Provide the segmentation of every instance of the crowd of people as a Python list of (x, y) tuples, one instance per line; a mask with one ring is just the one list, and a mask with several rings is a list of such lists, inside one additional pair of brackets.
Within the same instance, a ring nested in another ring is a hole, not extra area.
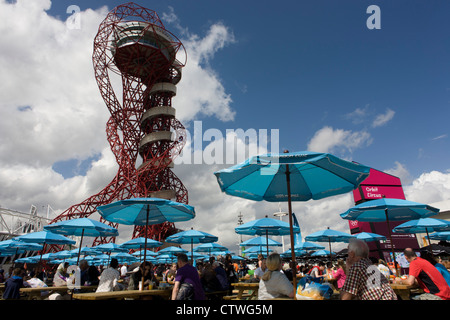
[[(43, 270), (39, 265), (29, 270), (23, 267), (9, 269), (6, 273), (0, 268), (0, 283), (6, 283), (2, 299), (19, 299), (21, 287), (44, 287), (50, 285), (58, 286), (77, 281), (79, 285), (97, 285), (96, 292), (105, 292), (119, 290), (134, 290), (146, 288), (158, 287), (161, 281), (173, 286), (171, 300), (204, 300), (207, 294), (221, 292), (232, 294), (232, 283), (243, 281), (259, 283), (258, 299), (262, 300), (283, 297), (294, 297), (296, 290), (291, 282), (295, 273), (315, 279), (331, 278), (336, 280), (336, 288), (340, 293), (340, 299), (345, 300), (355, 299), (364, 300), (396, 300), (398, 299), (389, 282), (416, 285), (422, 289), (422, 293), (412, 296), (412, 299), (425, 300), (450, 300), (450, 274), (446, 266), (440, 263), (428, 252), (422, 251), (419, 258), (412, 249), (404, 249), (404, 255), (409, 264), (409, 276), (400, 278), (395, 276), (396, 270), (381, 259), (369, 258), (369, 248), (364, 241), (353, 239), (348, 244), (348, 256), (346, 260), (337, 260), (335, 264), (318, 261), (311, 263), (302, 263), (295, 266), (283, 262), (278, 253), (272, 253), (266, 258), (260, 255), (255, 265), (248, 266), (245, 260), (239, 262), (233, 261), (231, 255), (212, 257), (205, 261), (196, 263), (195, 268), (185, 254), (179, 254), (175, 263), (154, 265), (150, 262), (119, 265), (117, 259), (112, 258), (107, 268), (92, 266), (85, 260), (80, 260), (77, 279), (68, 272), (69, 263), (63, 262), (53, 269)], [(55, 293), (48, 297), (52, 300), (67, 299), (71, 296)]]

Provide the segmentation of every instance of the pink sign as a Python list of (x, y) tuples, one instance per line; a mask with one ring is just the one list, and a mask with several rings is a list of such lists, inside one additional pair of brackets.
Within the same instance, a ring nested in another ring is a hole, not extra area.
[[(417, 240), (414, 234), (405, 234), (391, 233), (393, 244), (390, 243), (387, 222), (369, 222), (349, 221), (349, 225), (351, 234), (356, 234), (362, 232), (366, 232), (378, 234), (386, 236), (387, 240), (383, 242), (369, 242), (368, 244), (371, 251), (371, 256), (381, 257), (386, 260), (390, 260), (388, 257), (392, 244), (395, 251), (401, 251), (408, 247), (418, 250), (418, 245)], [(353, 191), (355, 204), (359, 204), (367, 201), (379, 199), (383, 197), (401, 199), (405, 199), (403, 189), (399, 178), (377, 170), (371, 169), (369, 177), (364, 180), (357, 189)], [(398, 225), (406, 221), (391, 221), (389, 225), (391, 230)]]

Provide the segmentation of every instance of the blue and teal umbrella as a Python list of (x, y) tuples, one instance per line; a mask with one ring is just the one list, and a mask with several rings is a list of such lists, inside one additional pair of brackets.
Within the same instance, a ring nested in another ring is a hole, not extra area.
[[(76, 218), (78, 219), (73, 219), (61, 221), (45, 226), (44, 230), (50, 231), (59, 234), (66, 235), (79, 236), (81, 237), (79, 246), (79, 250), (81, 250), (84, 236), (93, 237), (115, 237), (119, 234), (117, 229), (95, 220), (87, 218)], [(78, 266), (79, 257), (82, 251), (79, 251), (77, 264)]]
[[(352, 235), (339, 231), (327, 228), (327, 229), (316, 232), (305, 237), (306, 242), (307, 241), (316, 242), (328, 242), (329, 244), (329, 252), (332, 252), (331, 247), (331, 242), (349, 242), (351, 238), (356, 238)], [(332, 256), (330, 254), (330, 260), (332, 260)]]
[(182, 253), (187, 253), (188, 251), (184, 249), (177, 247), (173, 246), (169, 246), (169, 247), (164, 248), (158, 251), (158, 254), (170, 254), (174, 255)]
[(368, 201), (355, 206), (340, 215), (343, 219), (370, 222), (399, 221), (406, 220), (425, 218), (438, 214), (440, 210), (428, 205), (411, 201), (401, 199), (385, 198), (381, 199)]
[(437, 240), (450, 241), (450, 231), (444, 231), (442, 232), (436, 232), (430, 235), (430, 239)]
[(29, 243), (50, 244), (65, 244), (72, 245), (76, 243), (75, 241), (68, 238), (64, 236), (47, 231), (43, 230), (45, 231), (42, 231), (30, 233), (13, 238), (13, 240), (21, 241)]
[(139, 237), (128, 241), (121, 244), (120, 245), (121, 248), (132, 249), (143, 249), (145, 245), (146, 242), (147, 244), (147, 248), (152, 248), (159, 247), (163, 245), (163, 243), (150, 238)]
[(64, 235), (84, 236), (95, 237), (105, 237), (109, 236), (114, 237), (119, 235), (118, 230), (112, 227), (98, 221), (87, 218), (78, 218), (69, 220), (61, 221), (45, 226), (44, 229), (51, 232)]
[(258, 237), (252, 238), (241, 243), (240, 242), (240, 246), (248, 247), (249, 245), (250, 247), (257, 246), (281, 246), (283, 245), (279, 242), (272, 239), (268, 238), (264, 236), (262, 236)]
[[(265, 218), (259, 219), (254, 220), (241, 225), (235, 228), (235, 232), (238, 234), (251, 235), (265, 235), (266, 243), (266, 247), (268, 248), (268, 236), (271, 235), (281, 236), (290, 234), (291, 229), (289, 224), (283, 221), (275, 219), (269, 218), (266, 216)], [(301, 229), (297, 226), (293, 226), (292, 229), (294, 233), (299, 233)], [(269, 254), (267, 249), (266, 251), (267, 255)]]
[[(76, 243), (75, 241), (68, 238), (62, 235), (56, 234), (49, 231), (44, 230), (42, 231), (34, 232), (26, 234), (14, 238), (11, 240), (21, 241), (29, 243), (36, 243), (45, 245), (47, 244), (72, 245)], [(43, 252), (41, 250), (40, 261), (41, 260)]]
[(97, 210), (103, 218), (109, 221), (121, 224), (144, 226), (156, 224), (160, 224), (167, 221), (172, 222), (188, 221), (195, 217), (195, 212), (194, 207), (169, 200), (156, 198), (135, 198), (122, 200), (102, 206), (97, 207)]
[(215, 251), (225, 251), (229, 249), (226, 247), (216, 243), (204, 243), (206, 244), (202, 244), (194, 248), (193, 251), (198, 252), (207, 252), (211, 257), (211, 253)]
[[(221, 190), (227, 194), (257, 201), (263, 200), (273, 202), (288, 201), (291, 249), (295, 247), (294, 238), (292, 208), (291, 201), (307, 201), (311, 199), (316, 200), (349, 192), (358, 187), (361, 182), (369, 176), (370, 168), (356, 163), (340, 159), (330, 154), (305, 151), (290, 153), (286, 152), (281, 154), (268, 154), (252, 157), (242, 163), (229, 168), (215, 172)], [(292, 250), (292, 261), (295, 262), (295, 250)], [(294, 287), (296, 284), (296, 277), (294, 277)]]
[(429, 218), (422, 218), (420, 219), (408, 221), (395, 227), (393, 231), (397, 233), (426, 233), (427, 235), (428, 241), (431, 245), (429, 232), (450, 231), (450, 222), (441, 219)]
[[(195, 212), (194, 207), (169, 200), (157, 198), (134, 198), (122, 200), (102, 206), (97, 207), (97, 210), (103, 218), (109, 221), (122, 224), (129, 225), (146, 226), (145, 231), (147, 233), (147, 225), (158, 224), (168, 221), (168, 222), (174, 222), (187, 221), (195, 218)], [(145, 253), (148, 245), (144, 244), (144, 251)], [(147, 234), (143, 237), (147, 240)], [(146, 259), (146, 257), (144, 253), (144, 263)]]
[(321, 256), (331, 256), (329, 257), (336, 255), (336, 253), (328, 250), (319, 250), (311, 254), (312, 257)]
[(170, 243), (187, 244), (191, 244), (191, 260), (194, 261), (193, 244), (206, 243), (210, 243), (218, 241), (218, 237), (202, 231), (194, 230), (191, 227), (191, 230), (188, 230), (177, 233), (166, 238), (166, 241)]
[(356, 235), (356, 238), (362, 240), (366, 242), (379, 241), (387, 240), (386, 239), (386, 237), (382, 235), (371, 233), (365, 232), (361, 232)]
[[(389, 221), (398, 221), (415, 219), (426, 218), (435, 215), (439, 212), (439, 209), (433, 207), (426, 204), (400, 199), (386, 198), (367, 201), (353, 207), (340, 215), (343, 219), (370, 222), (386, 222), (388, 229), (390, 242), (393, 243), (392, 240), (391, 229), (389, 225)], [(390, 245), (394, 263), (397, 267), (393, 245)]]

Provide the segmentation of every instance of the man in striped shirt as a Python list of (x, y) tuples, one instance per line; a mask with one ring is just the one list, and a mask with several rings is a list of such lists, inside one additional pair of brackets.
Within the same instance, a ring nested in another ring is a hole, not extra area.
[(346, 280), (341, 290), (341, 300), (351, 300), (355, 299), (362, 300), (397, 300), (397, 296), (389, 284), (388, 280), (381, 273), (376, 266), (374, 266), (368, 257), (369, 249), (366, 242), (358, 239), (351, 239), (348, 248), (348, 257), (346, 262), (347, 272)]

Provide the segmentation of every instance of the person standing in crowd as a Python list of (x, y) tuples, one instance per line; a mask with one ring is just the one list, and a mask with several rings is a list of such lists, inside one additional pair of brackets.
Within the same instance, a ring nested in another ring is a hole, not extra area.
[(348, 257), (346, 262), (347, 270), (346, 279), (342, 288), (340, 296), (341, 300), (352, 300), (356, 299), (361, 300), (397, 300), (397, 297), (385, 276), (383, 276), (376, 266), (375, 267), (368, 257), (369, 253), (369, 249), (367, 243), (359, 239), (351, 239), (348, 246)]

